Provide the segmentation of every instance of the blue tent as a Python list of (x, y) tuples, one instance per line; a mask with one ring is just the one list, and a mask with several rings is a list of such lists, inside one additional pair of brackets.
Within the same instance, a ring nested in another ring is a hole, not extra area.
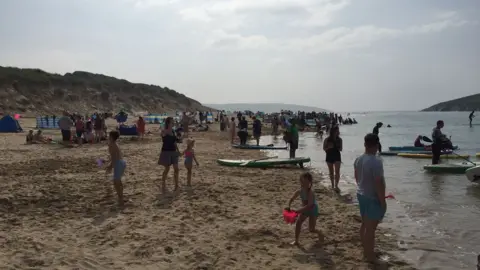
[(1, 120), (0, 118), (0, 133), (12, 133), (21, 132), (23, 131), (18, 122), (18, 121), (9, 115), (5, 115)]

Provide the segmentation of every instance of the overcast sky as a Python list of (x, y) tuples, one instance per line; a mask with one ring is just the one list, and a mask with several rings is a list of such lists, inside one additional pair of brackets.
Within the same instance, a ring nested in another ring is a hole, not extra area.
[(104, 74), (137, 82), (166, 86), (205, 103), (278, 102), (315, 106), (338, 111), (417, 110), (449, 99), (480, 92), (480, 0), (208, 0), (0, 0), (0, 65), (39, 68), (50, 72), (63, 73), (81, 70)]

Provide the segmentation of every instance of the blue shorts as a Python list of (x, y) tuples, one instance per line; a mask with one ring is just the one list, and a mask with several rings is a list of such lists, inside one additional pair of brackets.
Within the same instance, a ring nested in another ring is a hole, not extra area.
[(126, 162), (123, 160), (119, 160), (114, 164), (113, 173), (113, 180), (118, 181), (120, 181), (123, 175), (126, 168)]
[(360, 211), (361, 216), (367, 218), (371, 220), (382, 220), (385, 214), (385, 212), (381, 205), (380, 201), (376, 198), (373, 198), (366, 196), (357, 193), (357, 197), (359, 205)]

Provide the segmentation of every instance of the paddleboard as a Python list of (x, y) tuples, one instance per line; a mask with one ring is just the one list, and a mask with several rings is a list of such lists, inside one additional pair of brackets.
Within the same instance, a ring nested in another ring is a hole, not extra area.
[[(427, 148), (423, 147), (407, 146), (393, 146), (388, 148), (390, 149), (388, 150), (393, 151), (428, 151)], [(454, 150), (458, 149), (458, 146), (453, 146)]]
[[(432, 158), (432, 154), (426, 154), (408, 153), (399, 153), (397, 156), (408, 158), (423, 158), (427, 159)], [(442, 159), (467, 159), (471, 156), (467, 155), (464, 155), (447, 154), (439, 156)]]
[(303, 163), (311, 162), (309, 157), (299, 157), (294, 159), (286, 158), (276, 158), (257, 160), (240, 160), (218, 159), (217, 163), (224, 166), (237, 167), (245, 167), (264, 168), (271, 167), (279, 165), (296, 164), (303, 165)]
[(476, 182), (480, 181), (480, 166), (476, 166), (471, 168), (470, 168), (465, 171), (465, 174), (468, 180), (472, 182)]
[(287, 146), (277, 146), (259, 145), (241, 145), (236, 144), (232, 145), (232, 147), (240, 149), (244, 149), (259, 150), (286, 150), (287, 148)]
[(466, 162), (462, 163), (454, 163), (444, 164), (426, 165), (423, 167), (425, 171), (433, 173), (444, 173), (461, 174), (465, 173), (466, 170), (475, 166), (474, 164)]
[[(379, 155), (390, 156), (397, 156), (397, 155), (402, 153), (411, 154), (431, 154), (431, 151), (385, 151), (387, 152), (383, 152), (379, 153)], [(440, 153), (443, 155), (446, 154), (451, 154), (452, 152), (450, 151), (448, 152), (444, 152)]]

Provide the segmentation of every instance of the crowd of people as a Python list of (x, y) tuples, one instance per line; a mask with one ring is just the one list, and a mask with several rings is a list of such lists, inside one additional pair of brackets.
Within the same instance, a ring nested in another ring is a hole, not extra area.
[[(378, 223), (383, 219), (386, 210), (385, 195), (385, 185), (382, 162), (375, 155), (380, 148), (380, 142), (378, 136), (378, 124), (373, 133), (366, 136), (364, 141), (365, 153), (356, 159), (354, 164), (355, 176), (358, 186), (357, 193), (362, 221), (360, 232), (365, 258), (370, 261), (375, 261), (375, 255), (373, 251), (375, 234)], [(193, 119), (184, 113), (177, 124), (172, 116), (166, 118), (160, 133), (162, 141), (158, 162), (163, 168), (160, 184), (160, 189), (163, 194), (167, 194), (166, 181), (169, 172), (173, 168), (174, 191), (179, 189), (179, 164), (181, 158), (187, 171), (187, 186), (191, 187), (193, 164), (200, 165), (194, 150), (195, 140), (189, 138), (189, 127)], [(127, 167), (127, 163), (117, 142), (120, 136), (119, 130), (110, 131), (107, 138), (105, 119), (102, 115), (96, 114), (87, 119), (77, 115), (73, 117), (67, 113), (58, 119), (64, 142), (71, 140), (71, 128), (75, 128), (77, 139), (99, 141), (107, 139), (109, 159), (105, 166), (107, 172), (112, 173), (113, 187), (116, 192), (119, 206), (123, 208), (124, 200), (122, 179)], [(292, 196), (288, 203), (288, 210), (296, 198), (300, 197), (302, 204), (302, 208), (294, 210), (299, 215), (296, 221), (294, 245), (298, 245), (301, 228), (304, 221), (309, 220), (309, 230), (323, 239), (321, 230), (316, 229), (316, 222), (319, 212), (319, 207), (313, 191), (313, 175), (307, 172), (300, 175), (300, 187)], [(324, 141), (323, 146), (332, 189), (339, 193), (340, 168), (342, 160), (341, 155), (343, 148), (343, 142), (340, 136), (338, 117), (332, 117), (332, 122), (327, 126), (328, 134)], [(238, 137), (240, 144), (246, 144), (249, 137), (248, 131), (249, 123), (245, 115), (230, 118), (221, 112), (217, 119), (220, 124), (220, 130), (225, 131), (229, 129), (231, 144)], [(279, 126), (284, 128), (284, 139), (288, 144), (290, 149), (289, 157), (294, 159), (299, 141), (299, 131), (296, 117), (279, 122)], [(258, 146), (262, 133), (262, 121), (256, 117), (251, 116), (253, 136)], [(31, 131), (27, 136), (27, 141), (45, 141), (39, 130), (35, 135)], [(140, 131), (145, 132), (145, 121), (140, 116), (137, 122)], [(187, 139), (185, 148), (181, 150), (179, 145), (185, 137)]]

